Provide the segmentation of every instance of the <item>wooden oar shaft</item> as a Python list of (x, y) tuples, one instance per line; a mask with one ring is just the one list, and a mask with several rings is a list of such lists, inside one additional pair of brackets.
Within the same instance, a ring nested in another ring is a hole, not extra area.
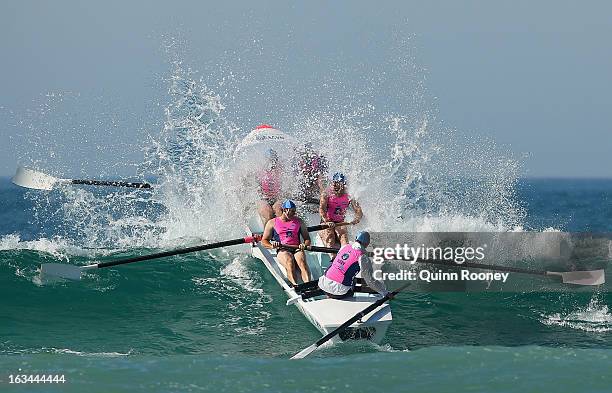
[(334, 253), (332, 254), (338, 253), (339, 249), (328, 247), (313, 246), (309, 246), (308, 245), (307, 250), (315, 252)]
[[(261, 234), (253, 234), (252, 236), (230, 240), (169, 251), (123, 259), (113, 261), (103, 262), (78, 267), (76, 266), (56, 264), (43, 264), (41, 267), (41, 273), (58, 276), (64, 278), (77, 280), (81, 278), (81, 273), (86, 270), (102, 268), (150, 260), (200, 251), (223, 247), (249, 243), (254, 243), (261, 240)], [(328, 228), (326, 224), (309, 227), (309, 231), (314, 231)]]
[[(211, 249), (248, 243), (259, 240), (261, 235), (255, 234), (250, 237), (241, 238), (215, 243), (191, 247), (147, 255), (106, 262), (101, 262), (96, 265), (97, 268), (102, 268), (137, 262), (166, 257)], [(329, 228), (326, 224), (308, 227), (308, 232), (316, 231)], [(348, 225), (348, 223), (340, 223), (336, 225)]]
[[(329, 226), (326, 224), (321, 224), (319, 225), (311, 226), (307, 227), (308, 232), (320, 231), (321, 230), (329, 229)], [(339, 223), (335, 223), (335, 226), (342, 226), (351, 225), (351, 223), (347, 222), (341, 222)]]
[(88, 179), (72, 179), (69, 183), (83, 185), (108, 186), (121, 187), (140, 188), (144, 188), (148, 189), (153, 187), (148, 183), (133, 182), (115, 181), (92, 180)]
[[(339, 249), (326, 247), (312, 246), (306, 246), (306, 250), (314, 252), (335, 253), (337, 253)], [(281, 244), (281, 247), (293, 249), (297, 249), (300, 247), (293, 245)]]
[(98, 263), (96, 268), (101, 268), (137, 262), (154, 259), (183, 254), (228, 246), (250, 243), (257, 240), (258, 236), (250, 236), (252, 237), (247, 237), (214, 243), (186, 248), (182, 249), (169, 251), (153, 254), (129, 258), (113, 261)]

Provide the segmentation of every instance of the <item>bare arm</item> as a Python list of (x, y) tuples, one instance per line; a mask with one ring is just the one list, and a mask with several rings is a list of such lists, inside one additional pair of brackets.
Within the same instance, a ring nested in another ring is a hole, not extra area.
[(324, 191), (323, 193), (321, 193), (320, 201), (319, 210), (320, 215), (324, 222), (326, 222), (330, 221), (328, 217), (327, 216), (327, 195)]
[(275, 244), (274, 246), (271, 242), (274, 224), (274, 220), (272, 219), (267, 222), (263, 233), (261, 242), (264, 247), (270, 249), (271, 249), (275, 248)]
[(319, 189), (320, 193), (323, 193), (325, 189), (323, 181), (320, 174), (319, 174), (317, 178), (316, 183)]
[(307, 246), (311, 245), (311, 240), (306, 226), (304, 222), (302, 220), (300, 230), (301, 235), (304, 240), (304, 245)]

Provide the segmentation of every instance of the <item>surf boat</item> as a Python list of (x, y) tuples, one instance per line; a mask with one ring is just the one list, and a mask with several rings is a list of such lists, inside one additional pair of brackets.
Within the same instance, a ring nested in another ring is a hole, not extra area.
[[(262, 262), (289, 299), (287, 305), (293, 304), (324, 336), (373, 303), (383, 297), (369, 288), (358, 277), (354, 295), (348, 298), (340, 300), (328, 298), (318, 287), (317, 281), (331, 263), (331, 257), (327, 254), (306, 251), (306, 259), (311, 272), (312, 281), (294, 286), (288, 281), (286, 271), (276, 256), (276, 250), (264, 248), (260, 241), (251, 248), (251, 255)], [(353, 324), (334, 338), (335, 342), (356, 339), (369, 340), (376, 343), (380, 343), (384, 337), (388, 328), (392, 321), (392, 315), (390, 305), (386, 303)], [(247, 223), (247, 234), (263, 233), (263, 225), (259, 217), (254, 217)], [(319, 236), (311, 232), (311, 238), (313, 245), (323, 245)], [(307, 220), (312, 222), (314, 214), (308, 214)]]
[[(374, 292), (361, 282), (355, 289), (354, 296), (340, 300), (328, 298), (318, 287), (317, 281), (331, 263), (330, 255), (306, 251), (307, 262), (310, 268), (312, 281), (295, 286), (291, 285), (284, 268), (277, 259), (276, 250), (266, 248), (259, 242), (252, 245), (251, 254), (262, 262), (289, 299), (287, 305), (293, 304), (321, 333), (326, 334), (338, 327), (355, 315), (382, 298), (382, 296)], [(291, 161), (291, 156), (300, 143), (290, 136), (266, 124), (257, 127), (245, 137), (234, 153), (234, 161), (238, 171), (247, 171), (252, 170), (254, 163), (260, 162), (266, 151), (273, 149), (283, 161)], [(333, 339), (335, 340), (364, 339), (378, 343), (383, 339), (392, 320), (392, 314), (388, 302), (384, 304), (360, 319)], [(306, 223), (319, 222), (318, 205), (297, 202), (298, 206), (298, 216)], [(246, 213), (245, 229), (248, 236), (263, 232), (264, 227), (258, 215)], [(311, 232), (312, 245), (323, 245), (318, 235)]]

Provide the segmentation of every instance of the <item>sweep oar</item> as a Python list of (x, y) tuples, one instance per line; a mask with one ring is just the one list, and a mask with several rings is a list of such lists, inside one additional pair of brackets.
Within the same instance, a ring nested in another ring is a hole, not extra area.
[(387, 294), (346, 321), (341, 325), (321, 338), (313, 344), (294, 355), (290, 359), (301, 359), (307, 356), (335, 336), (350, 326), (355, 322), (359, 320), (382, 305), (387, 301), (392, 299), (400, 292), (411, 284), (409, 280), (396, 290)]
[(23, 187), (42, 190), (51, 190), (57, 185), (68, 184), (83, 185), (106, 186), (120, 187), (141, 188), (151, 188), (150, 183), (131, 182), (82, 179), (67, 179), (57, 178), (47, 174), (24, 167), (19, 167), (16, 172), (15, 176), (12, 178), (12, 182), (17, 185)]
[[(521, 268), (467, 262), (460, 264), (455, 263), (450, 261), (417, 259), (418, 263), (434, 264), (455, 267), (462, 267), (511, 272), (525, 274), (545, 276), (556, 276), (561, 277), (563, 283), (568, 284), (591, 286), (601, 285), (605, 283), (605, 270), (602, 269), (589, 271), (572, 271), (566, 272), (544, 271)], [(326, 247), (308, 246), (306, 250), (316, 252), (337, 253), (339, 249)], [(285, 245), (285, 247), (294, 247)], [(373, 254), (369, 253), (370, 257)]]
[(41, 264), (41, 275), (46, 275), (55, 276), (67, 279), (76, 280), (81, 280), (81, 273), (87, 270), (103, 268), (143, 261), (171, 256), (212, 249), (229, 246), (255, 242), (259, 240), (259, 235), (256, 235), (247, 237), (230, 240), (187, 248), (129, 258), (81, 266), (53, 263)]

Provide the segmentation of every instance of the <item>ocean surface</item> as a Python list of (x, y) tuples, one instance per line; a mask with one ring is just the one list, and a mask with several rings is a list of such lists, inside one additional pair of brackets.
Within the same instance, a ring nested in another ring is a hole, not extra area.
[[(187, 391), (242, 392), (322, 392), (350, 390), (392, 392), (539, 392), (553, 390), (560, 392), (609, 392), (612, 385), (612, 296), (606, 291), (526, 293), (404, 293), (392, 302), (394, 320), (382, 345), (353, 342), (322, 348), (303, 361), (289, 361), (290, 356), (317, 340), (321, 334), (293, 307), (285, 306), (285, 296), (262, 265), (241, 247), (185, 255), (95, 271), (79, 282), (41, 283), (37, 269), (42, 262), (82, 264), (160, 251), (144, 240), (124, 231), (120, 237), (81, 211), (81, 215), (61, 204), (82, 204), (82, 198), (20, 188), (0, 178), (0, 391), (149, 392)], [(520, 179), (516, 187), (516, 197), (525, 209), (524, 230), (558, 229), (568, 231), (612, 232), (612, 179)], [(11, 377), (22, 375), (64, 375), (65, 383), (10, 384)], [(161, 249), (170, 249), (177, 245), (194, 244), (204, 239), (169, 239)], [(223, 236), (241, 237), (239, 222)], [(106, 192), (86, 187), (87, 193), (104, 200)], [(97, 228), (92, 232), (72, 226), (83, 221)], [(224, 239), (202, 236), (208, 241)], [(146, 193), (139, 198), (152, 198)]]

